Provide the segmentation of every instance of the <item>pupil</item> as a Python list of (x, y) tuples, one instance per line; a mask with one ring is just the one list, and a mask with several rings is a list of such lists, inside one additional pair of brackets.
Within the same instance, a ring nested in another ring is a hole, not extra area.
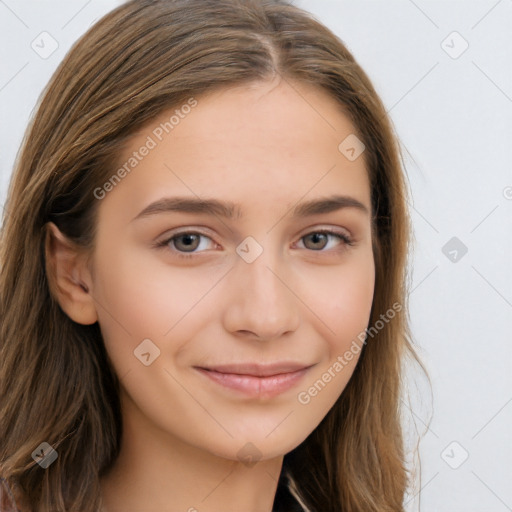
[(187, 235), (182, 235), (177, 239), (180, 244), (184, 246), (185, 249), (195, 249), (197, 245), (198, 235), (192, 234), (185, 234)]
[(313, 244), (317, 245), (318, 243), (322, 244), (322, 242), (325, 242), (326, 235), (322, 233), (315, 233), (311, 235), (311, 236)]

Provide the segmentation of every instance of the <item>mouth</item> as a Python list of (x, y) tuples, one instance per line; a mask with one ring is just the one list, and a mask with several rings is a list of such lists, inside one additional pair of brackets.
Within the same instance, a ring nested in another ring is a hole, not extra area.
[(212, 367), (193, 367), (199, 372), (214, 382), (222, 386), (250, 396), (263, 397), (269, 398), (281, 394), (297, 385), (307, 372), (314, 365), (307, 365), (295, 363), (274, 363), (269, 365), (247, 364), (225, 365), (219, 365)]

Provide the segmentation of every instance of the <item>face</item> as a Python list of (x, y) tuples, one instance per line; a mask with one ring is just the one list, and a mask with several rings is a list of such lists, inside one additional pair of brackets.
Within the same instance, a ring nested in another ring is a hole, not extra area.
[(121, 382), (123, 414), (136, 416), (168, 434), (168, 438), (232, 460), (245, 456), (267, 458), (285, 454), (302, 442), (316, 427), (341, 394), (353, 372), (359, 355), (353, 344), (368, 324), (374, 289), (374, 266), (371, 235), (370, 188), (363, 155), (349, 159), (337, 146), (356, 130), (331, 97), (312, 86), (276, 82), (247, 85), (197, 97), (166, 112), (137, 132), (119, 159), (117, 177), (96, 193), (100, 200), (96, 244), (92, 262), (92, 291), (106, 348)]

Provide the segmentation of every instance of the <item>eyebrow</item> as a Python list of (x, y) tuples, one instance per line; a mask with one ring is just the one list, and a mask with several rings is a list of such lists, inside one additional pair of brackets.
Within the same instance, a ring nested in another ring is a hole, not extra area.
[[(131, 220), (132, 222), (138, 219), (143, 218), (162, 213), (182, 213), (211, 214), (233, 220), (240, 219), (243, 215), (241, 205), (238, 203), (220, 201), (216, 199), (185, 197), (167, 197), (158, 200), (150, 204)], [(348, 208), (353, 208), (369, 216), (369, 210), (363, 203), (353, 197), (341, 195), (334, 195), (327, 197), (309, 201), (297, 204), (292, 210), (292, 218), (303, 218), (315, 215), (329, 213)]]

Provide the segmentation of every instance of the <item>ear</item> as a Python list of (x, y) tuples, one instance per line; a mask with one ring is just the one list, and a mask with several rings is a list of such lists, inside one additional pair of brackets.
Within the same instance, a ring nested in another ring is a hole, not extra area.
[(46, 231), (45, 247), (46, 265), (46, 271), (51, 292), (58, 302), (61, 308), (73, 321), (85, 325), (94, 324), (98, 319), (95, 305), (92, 295), (92, 281), (84, 253), (60, 231), (54, 223), (49, 222), (45, 225)]

